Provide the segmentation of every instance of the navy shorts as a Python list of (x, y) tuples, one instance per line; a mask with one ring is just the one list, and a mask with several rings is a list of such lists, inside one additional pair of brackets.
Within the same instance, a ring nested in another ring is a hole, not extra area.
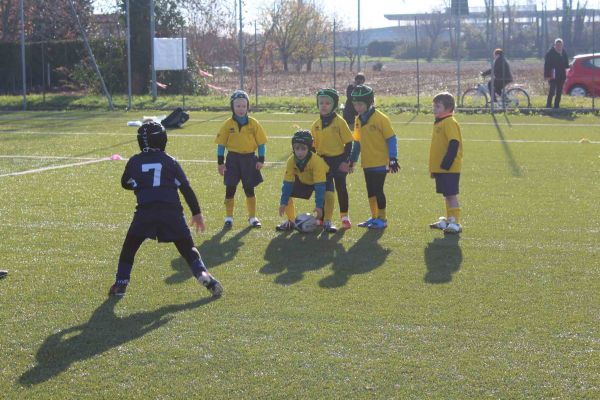
[(440, 193), (445, 197), (459, 194), (459, 185), (460, 173), (433, 173), (436, 183), (436, 193)]
[(128, 235), (134, 235), (140, 237), (158, 240), (158, 242), (172, 242), (189, 237), (191, 233), (184, 216), (182, 209), (172, 208), (166, 208), (158, 206), (149, 206), (151, 207), (138, 208), (135, 212), (134, 216), (128, 231)]
[(224, 184), (227, 186), (237, 186), (241, 179), (244, 188), (254, 188), (264, 181), (260, 170), (255, 169), (258, 159), (254, 153), (243, 154), (234, 152), (228, 152), (225, 163), (226, 167), (226, 171), (224, 175)]
[(334, 191), (334, 178), (340, 179), (344, 179), (347, 175), (347, 173), (339, 171), (339, 167), (342, 162), (346, 162), (347, 158), (345, 154), (340, 154), (342, 155), (330, 157), (326, 156), (321, 156), (329, 166), (329, 170), (326, 176), (326, 191)]
[(301, 182), (298, 177), (296, 177), (292, 193), (290, 197), (305, 199), (309, 199), (314, 191), (314, 185), (308, 185)]

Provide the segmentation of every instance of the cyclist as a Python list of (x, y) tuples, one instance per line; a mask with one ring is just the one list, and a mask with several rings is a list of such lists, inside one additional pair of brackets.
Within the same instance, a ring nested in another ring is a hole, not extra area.
[[(513, 79), (509, 64), (504, 57), (503, 51), (500, 47), (494, 50), (494, 59), (492, 68), (485, 71), (481, 72), (481, 76), (486, 76), (491, 75), (493, 79), (488, 82), (488, 88), (494, 102), (496, 101), (496, 94), (501, 95), (502, 91), (505, 86), (513, 81)], [(492, 90), (492, 81), (493, 83), (494, 90)]]

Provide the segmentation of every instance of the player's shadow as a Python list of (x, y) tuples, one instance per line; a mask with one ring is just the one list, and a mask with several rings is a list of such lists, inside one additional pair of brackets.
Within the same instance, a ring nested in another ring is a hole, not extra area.
[(186, 310), (194, 309), (207, 304), (214, 300), (212, 297), (205, 298), (188, 303), (164, 306), (154, 311), (136, 313), (122, 318), (116, 316), (114, 310), (119, 298), (110, 297), (101, 304), (93, 313), (87, 323), (64, 329), (47, 337), (38, 350), (36, 356), (37, 365), (23, 373), (18, 380), (21, 384), (29, 386), (39, 384), (47, 381), (67, 370), (73, 363), (86, 360), (136, 339), (166, 324), (174, 318), (172, 314)]
[(495, 115), (492, 112), (491, 116), (494, 122), (497, 133), (499, 138), (507, 160), (513, 176), (518, 177), (523, 176), (523, 170), (518, 164), (506, 139), (504, 133), (501, 128)]
[[(224, 241), (223, 239), (230, 230), (221, 230), (210, 238), (197, 247), (206, 266), (210, 270), (220, 265), (228, 262), (234, 259), (244, 243), (241, 239), (253, 229), (252, 227), (247, 227)], [(181, 257), (171, 260), (171, 266), (174, 271), (173, 274), (165, 279), (165, 283), (170, 284), (178, 284), (183, 282), (192, 277), (191, 271), (186, 261)]]
[(453, 274), (457, 272), (461, 266), (463, 258), (462, 251), (459, 245), (460, 236), (456, 234), (447, 234), (442, 238), (436, 238), (427, 245), (424, 250), (424, 258), (427, 268), (427, 272), (424, 277), (425, 282), (434, 284), (447, 283), (451, 281)]
[(316, 271), (331, 263), (344, 252), (344, 246), (338, 242), (344, 236), (341, 231), (333, 235), (324, 233), (318, 234), (282, 233), (270, 242), (266, 249), (264, 259), (268, 262), (260, 269), (260, 273), (276, 275), (274, 282), (283, 285), (290, 285), (301, 281), (306, 273), (310, 271)]
[(382, 247), (378, 242), (384, 233), (383, 230), (367, 230), (359, 240), (355, 243), (346, 251), (338, 255), (333, 261), (332, 270), (334, 273), (320, 280), (319, 285), (324, 288), (338, 288), (346, 285), (353, 275), (364, 274), (371, 272), (383, 264), (391, 251)]

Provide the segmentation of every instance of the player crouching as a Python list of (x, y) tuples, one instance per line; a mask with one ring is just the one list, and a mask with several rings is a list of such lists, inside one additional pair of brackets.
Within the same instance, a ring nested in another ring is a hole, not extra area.
[(313, 143), (313, 136), (308, 130), (299, 130), (293, 134), (292, 143), (293, 154), (287, 160), (282, 189), (279, 211), (280, 216), (286, 215), (288, 219), (276, 227), (276, 231), (292, 231), (295, 227), (296, 212), (293, 198), (310, 199), (314, 190), (315, 194), (315, 212), (317, 219), (322, 219), (326, 187), (326, 175), (329, 169), (328, 165), (322, 158), (312, 151)]
[(186, 176), (179, 163), (165, 152), (167, 141), (167, 132), (161, 124), (154, 122), (146, 122), (138, 130), (137, 138), (141, 152), (130, 158), (121, 179), (122, 188), (134, 191), (137, 199), (137, 207), (122, 247), (115, 282), (109, 290), (109, 296), (123, 296), (128, 285), (136, 253), (146, 238), (156, 239), (160, 242), (173, 242), (181, 255), (187, 262), (197, 280), (210, 291), (213, 297), (221, 296), (223, 289), (221, 285), (207, 270), (198, 251), (194, 245), (190, 230), (187, 225), (178, 193), (180, 190), (192, 213), (191, 225), (201, 232), (205, 230), (204, 219), (196, 196)]

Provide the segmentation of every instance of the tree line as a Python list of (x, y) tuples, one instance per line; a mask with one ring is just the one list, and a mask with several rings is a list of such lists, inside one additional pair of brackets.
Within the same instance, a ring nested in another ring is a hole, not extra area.
[[(352, 71), (359, 52), (377, 57), (413, 58), (418, 56), (427, 59), (460, 57), (470, 59), (489, 58), (493, 47), (504, 47), (508, 56), (513, 58), (540, 57), (553, 37), (562, 37), (571, 54), (593, 51), (595, 26), (586, 2), (573, 4), (573, 0), (563, 0), (560, 18), (547, 17), (542, 12), (527, 18), (519, 17), (517, 5), (509, 0), (492, 15), (490, 0), (486, 0), (486, 19), (478, 21), (466, 18), (459, 27), (447, 8), (424, 14), (416, 21), (419, 44), (414, 39), (411, 23), (399, 28), (398, 40), (371, 41), (359, 48), (355, 33), (348, 22), (327, 14), (316, 2), (305, 0), (272, 0), (258, 15), (257, 21), (246, 21), (243, 31), (244, 66), (264, 72), (312, 71), (315, 63), (331, 62), (334, 49), (338, 60), (347, 61)], [(92, 0), (26, 0), (24, 4), (28, 89), (33, 90), (46, 86), (100, 90), (84, 48), (70, 3), (89, 36), (98, 63), (111, 92), (125, 92), (127, 79), (125, 29), (126, 25), (125, 0), (118, 0), (111, 15), (117, 30), (112, 34), (101, 34), (101, 27), (93, 14)], [(155, 0), (155, 31), (157, 37), (186, 37), (188, 45), (188, 76), (184, 91), (198, 94), (207, 93), (206, 83), (199, 75), (199, 69), (209, 69), (224, 65), (239, 68), (239, 35), (237, 2), (216, 0)], [(0, 93), (17, 91), (21, 86), (19, 0), (3, 0), (0, 4)], [(130, 0), (131, 48), (134, 94), (148, 93), (150, 81), (150, 17), (149, 0)], [(157, 78), (168, 83), (179, 81), (178, 74), (162, 70)]]

